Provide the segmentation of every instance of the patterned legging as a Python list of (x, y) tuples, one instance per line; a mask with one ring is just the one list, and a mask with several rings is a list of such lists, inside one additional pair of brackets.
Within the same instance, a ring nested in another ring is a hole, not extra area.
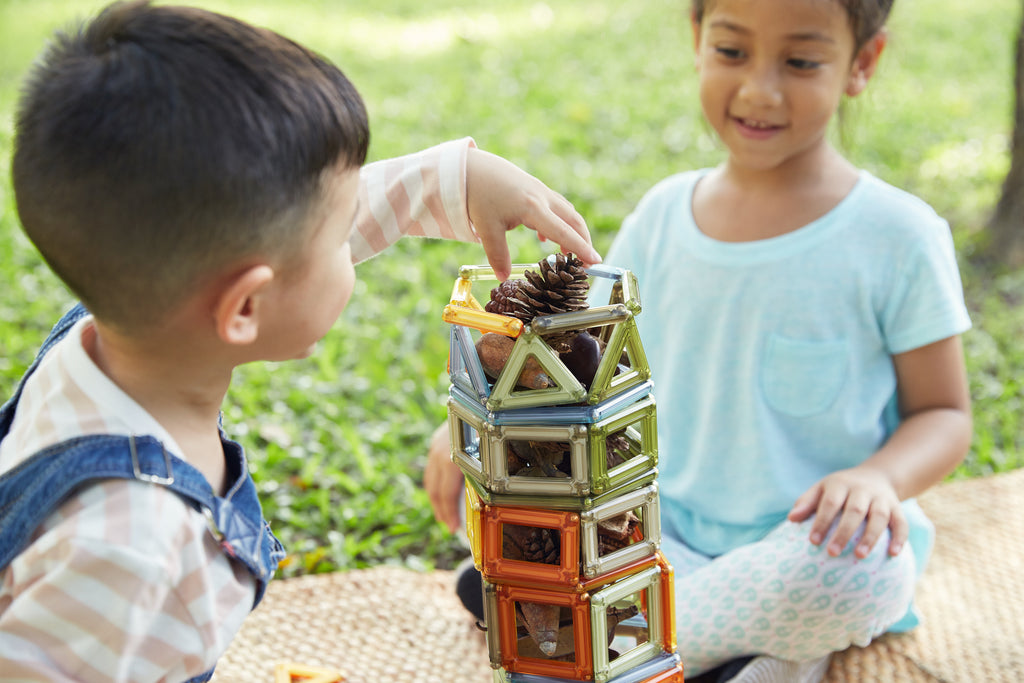
[(678, 646), (688, 675), (695, 675), (736, 657), (759, 653), (794, 661), (816, 659), (854, 644), (863, 646), (897, 622), (909, 610), (915, 581), (915, 558), (907, 545), (896, 557), (888, 557), (888, 531), (879, 539), (868, 558), (856, 559), (853, 552), (864, 528), (858, 531), (839, 557), (831, 557), (822, 546), (808, 542), (811, 520), (800, 523), (784, 522), (761, 540), (712, 559), (694, 551), (667, 534), (662, 541), (662, 551), (675, 570)]

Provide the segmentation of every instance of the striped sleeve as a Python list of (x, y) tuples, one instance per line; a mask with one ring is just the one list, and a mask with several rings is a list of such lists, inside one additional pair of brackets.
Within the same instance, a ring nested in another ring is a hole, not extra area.
[(17, 672), (15, 680), (46, 681), (183, 681), (210, 669), (234, 636), (252, 605), (254, 585), (245, 570), (232, 566), (205, 527), (205, 522), (170, 490), (139, 482), (108, 481), (86, 488), (49, 518), (34, 542), (7, 568), (0, 586), (0, 621), (0, 657), (6, 674)]
[(469, 137), (440, 144), (414, 154), (367, 164), (360, 172), (360, 201), (350, 242), (354, 263), (366, 260), (398, 241), (403, 236), (431, 237), (472, 242), (479, 241), (468, 215), (466, 191), (466, 165), (467, 151), (476, 144)]

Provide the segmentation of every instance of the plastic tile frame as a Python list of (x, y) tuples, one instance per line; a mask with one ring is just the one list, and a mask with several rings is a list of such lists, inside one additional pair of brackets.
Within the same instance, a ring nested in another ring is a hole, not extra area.
[[(453, 325), (450, 341), (449, 366), (452, 382), (482, 400), (490, 411), (582, 402), (595, 405), (650, 379), (650, 371), (634, 318), (642, 310), (635, 276), (628, 270), (597, 265), (587, 270), (589, 276), (614, 280), (609, 304), (576, 312), (539, 316), (525, 327), (515, 318), (486, 312), (471, 292), (473, 281), (484, 279), (495, 279), (492, 268), (480, 266), (463, 266), (453, 288), (451, 300), (444, 310), (443, 319)], [(542, 334), (574, 329), (589, 329), (598, 328), (607, 347), (589, 389), (584, 388), (541, 337)], [(488, 383), (477, 355), (469, 328), (503, 334), (517, 340), (508, 361), (493, 386)], [(516, 381), (526, 360), (535, 357), (556, 383), (556, 387), (537, 390), (518, 390)], [(534, 264), (517, 264), (512, 266), (512, 277), (523, 277), (523, 272)], [(623, 369), (618, 361), (624, 351), (630, 360), (629, 366)]]
[[(572, 681), (593, 681), (597, 683), (663, 683), (682, 681), (682, 665), (675, 649), (663, 650), (669, 615), (663, 608), (666, 586), (663, 567), (654, 566), (617, 581), (594, 593), (562, 593), (484, 581), (484, 604), (485, 620), (489, 627), (486, 635), (491, 666), (499, 672), (497, 680), (509, 683), (568, 683)], [(518, 600), (569, 607), (573, 618), (575, 661), (561, 662), (518, 655), (515, 604)], [(646, 612), (648, 641), (610, 661), (607, 646), (593, 647), (597, 643), (609, 643), (607, 622), (604, 617), (608, 606), (639, 593)]]
[(460, 468), (467, 479), (476, 481), (486, 486), (488, 482), (487, 464), (489, 459), (487, 453), (491, 441), (487, 433), (495, 428), (482, 420), (479, 416), (465, 408), (456, 401), (448, 399), (448, 423), (451, 442), (451, 459)]
[[(483, 532), (483, 574), (486, 579), (493, 582), (511, 581), (529, 584), (549, 584), (555, 589), (571, 588), (579, 584), (580, 530), (580, 516), (575, 512), (525, 508), (510, 508), (485, 506), (482, 512)], [(559, 531), (560, 553), (560, 565), (555, 565), (504, 558), (502, 549), (504, 525), (512, 525), (551, 529)]]
[[(616, 489), (656, 469), (658, 463), (656, 409), (653, 396), (649, 395), (594, 424), (493, 425), (485, 420), (485, 414), (453, 396), (448, 397), (449, 429), (452, 439), (452, 459), (467, 476), (483, 484), (491, 493), (549, 497), (565, 496), (579, 498)], [(510, 474), (508, 470), (508, 448), (511, 441), (563, 442), (568, 445), (569, 475), (565, 477), (536, 477)], [(625, 429), (633, 456), (609, 470), (607, 466), (606, 436)], [(543, 502), (537, 502), (538, 506), (548, 506)]]
[[(497, 622), (498, 626), (501, 660), (501, 667), (510, 672), (516, 672), (568, 678), (577, 681), (594, 680), (594, 667), (592, 641), (591, 613), (587, 594), (541, 590), (527, 587), (497, 584)], [(574, 649), (575, 657), (573, 661), (554, 661), (520, 655), (518, 651), (515, 606), (515, 602), (533, 602), (569, 608), (572, 619)]]
[[(682, 663), (678, 654), (664, 653), (610, 680), (606, 683), (683, 683), (682, 672)], [(499, 683), (577, 683), (571, 679), (555, 678), (526, 674), (512, 673), (499, 669), (495, 674), (494, 682)]]
[(474, 399), (472, 391), (463, 383), (454, 383), (449, 390), (450, 398), (459, 401), (463, 406), (479, 415), (482, 420), (494, 425), (536, 425), (599, 422), (650, 394), (653, 388), (652, 381), (646, 381), (597, 405), (544, 406), (496, 411), (487, 410), (483, 402)]
[[(657, 482), (654, 482), (648, 486), (625, 494), (580, 515), (582, 530), (583, 576), (588, 579), (603, 575), (642, 559), (656, 554), (661, 546), (660, 506)], [(642, 539), (603, 556), (599, 555), (598, 529), (600, 522), (637, 508), (641, 509), (641, 519)]]
[(604, 683), (613, 677), (618, 676), (662, 653), (665, 627), (663, 609), (661, 571), (660, 567), (652, 567), (615, 582), (592, 595), (590, 601), (592, 643), (609, 643), (607, 620), (603, 618), (608, 607), (618, 601), (639, 593), (647, 611), (646, 616), (648, 632), (648, 640), (610, 661), (607, 647), (593, 647), (593, 667), (595, 683)]
[(592, 509), (632, 490), (648, 485), (656, 479), (658, 469), (654, 468), (618, 487), (606, 491), (598, 495), (576, 496), (552, 496), (512, 494), (497, 494), (487, 489), (485, 482), (467, 476), (467, 482), (474, 487), (481, 500), (490, 505), (497, 505), (511, 507), (541, 507), (549, 509), (582, 511)]
[[(589, 491), (598, 494), (617, 487), (647, 471), (655, 469), (658, 463), (656, 405), (653, 395), (648, 395), (627, 408), (604, 419), (590, 427), (588, 431), (590, 467)], [(624, 429), (628, 430), (626, 435), (636, 448), (637, 454), (609, 470), (607, 463), (606, 437)]]
[[(588, 430), (585, 425), (564, 425), (524, 426), (495, 426), (488, 431), (489, 443), (485, 451), (488, 488), (497, 493), (582, 496), (590, 493), (591, 487), (590, 461), (587, 456)], [(569, 444), (570, 474), (565, 477), (545, 476), (537, 477), (521, 476), (508, 473), (508, 455), (509, 443), (518, 441), (557, 442)]]
[(484, 505), (479, 495), (472, 486), (464, 486), (465, 514), (465, 526), (467, 537), (472, 554), (475, 568), (479, 571), (482, 567), (483, 557), (482, 541), (483, 537), (482, 512)]

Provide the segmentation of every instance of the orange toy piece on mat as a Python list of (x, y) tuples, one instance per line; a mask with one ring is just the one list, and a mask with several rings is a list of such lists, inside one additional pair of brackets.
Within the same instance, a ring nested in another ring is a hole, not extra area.
[(275, 668), (275, 676), (274, 683), (293, 683), (297, 681), (304, 683), (341, 683), (344, 679), (340, 672), (327, 668), (310, 666), (287, 662), (278, 664)]

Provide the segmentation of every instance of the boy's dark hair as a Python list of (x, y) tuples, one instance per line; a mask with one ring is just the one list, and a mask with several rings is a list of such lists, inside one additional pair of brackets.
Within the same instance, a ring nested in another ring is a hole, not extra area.
[(370, 139), (365, 106), (351, 82), (327, 60), (275, 33), (208, 11), (188, 7), (154, 6), (142, 1), (112, 4), (76, 32), (59, 33), (29, 76), (17, 111), (12, 176), (21, 225), (55, 272), (97, 317), (122, 330), (138, 330), (159, 321), (163, 313), (229, 265), (258, 254), (290, 262), (304, 245), (329, 172), (341, 167), (359, 167), (365, 160)]
[[(842, 6), (847, 13), (855, 40), (855, 53), (885, 25), (892, 7), (894, 0), (835, 0)], [(702, 21), (704, 14), (713, 4), (714, 0), (692, 0), (692, 12), (698, 23)]]

